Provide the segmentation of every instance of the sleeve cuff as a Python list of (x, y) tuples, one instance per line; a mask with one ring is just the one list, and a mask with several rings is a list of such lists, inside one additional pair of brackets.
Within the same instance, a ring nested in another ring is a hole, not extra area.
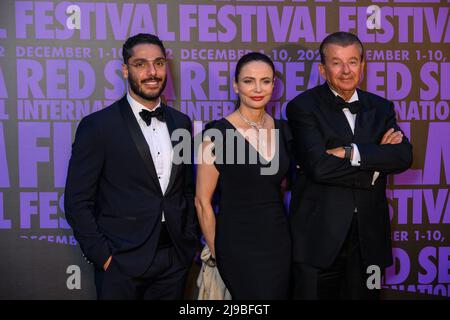
[(380, 174), (378, 171), (375, 171), (373, 175), (372, 184), (373, 185), (374, 185), (376, 181)]
[(360, 166), (361, 160), (361, 159), (360, 155), (359, 150), (356, 144), (352, 143), (353, 151), (353, 157), (351, 161), (351, 165), (354, 166)]

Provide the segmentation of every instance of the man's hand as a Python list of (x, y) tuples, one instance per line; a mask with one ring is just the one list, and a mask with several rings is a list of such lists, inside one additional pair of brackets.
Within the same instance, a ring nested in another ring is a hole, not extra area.
[(391, 128), (385, 133), (380, 143), (380, 145), (387, 144), (398, 144), (402, 142), (403, 134), (401, 131), (395, 131), (394, 128)]
[(106, 271), (108, 268), (111, 262), (112, 258), (112, 256), (110, 256), (103, 266), (104, 271)]
[(345, 156), (345, 151), (343, 147), (337, 147), (339, 148), (335, 148), (326, 150), (327, 153), (331, 155), (333, 155), (340, 158), (344, 158)]

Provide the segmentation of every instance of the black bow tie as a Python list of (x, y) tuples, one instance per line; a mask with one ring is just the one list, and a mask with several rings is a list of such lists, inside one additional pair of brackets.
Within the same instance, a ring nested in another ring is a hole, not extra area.
[(342, 97), (338, 96), (336, 96), (336, 104), (340, 110), (341, 109), (348, 108), (352, 114), (354, 114), (358, 113), (361, 107), (360, 103), (358, 100), (350, 103), (346, 102)]
[(157, 107), (154, 111), (150, 111), (143, 109), (139, 114), (146, 124), (147, 124), (148, 127), (151, 123), (152, 118), (155, 117), (160, 121), (165, 122), (164, 111), (165, 110), (161, 107), (158, 108)]

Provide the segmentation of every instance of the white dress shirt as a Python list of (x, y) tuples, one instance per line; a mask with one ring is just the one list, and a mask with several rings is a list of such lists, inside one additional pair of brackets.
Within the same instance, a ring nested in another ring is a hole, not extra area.
[[(166, 191), (170, 177), (172, 165), (173, 151), (169, 131), (165, 122), (159, 121), (156, 117), (152, 118), (151, 124), (148, 126), (139, 114), (143, 110), (150, 110), (131, 97), (129, 93), (127, 93), (127, 99), (130, 105), (142, 132), (149, 147), (152, 158), (163, 195)], [(152, 110), (161, 107), (161, 102), (160, 101), (156, 107)], [(164, 212), (162, 215), (162, 221), (165, 221)]]
[[(348, 122), (353, 134), (354, 134), (355, 124), (356, 118), (356, 114), (352, 114), (348, 108), (343, 108), (344, 115), (346, 116)], [(360, 166), (361, 158), (359, 151), (359, 150), (356, 144), (352, 143), (353, 151), (353, 156), (351, 161), (351, 165), (354, 166)], [(350, 103), (355, 101), (359, 101), (359, 97), (358, 96), (357, 91), (356, 89), (350, 99), (346, 102)], [(374, 184), (377, 179), (379, 175), (379, 171), (375, 171), (373, 177), (372, 181), (372, 185), (375, 185)], [(334, 95), (336, 96), (340, 95), (337, 92), (330, 88)]]

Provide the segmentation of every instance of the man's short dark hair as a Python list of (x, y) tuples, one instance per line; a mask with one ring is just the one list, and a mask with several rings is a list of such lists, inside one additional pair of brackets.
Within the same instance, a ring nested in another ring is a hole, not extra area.
[(124, 44), (122, 50), (123, 60), (126, 65), (129, 59), (132, 55), (132, 51), (133, 47), (139, 44), (151, 44), (159, 46), (161, 50), (164, 55), (165, 58), (166, 56), (166, 51), (164, 46), (162, 42), (156, 35), (140, 33), (138, 34), (128, 38)]
[(338, 45), (344, 47), (355, 44), (359, 47), (361, 57), (361, 61), (365, 60), (364, 59), (364, 48), (362, 43), (357, 36), (349, 32), (345, 32), (339, 31), (341, 32), (336, 32), (331, 34), (324, 38), (320, 46), (319, 50), (322, 64), (325, 64), (325, 51), (328, 45), (333, 44)]

